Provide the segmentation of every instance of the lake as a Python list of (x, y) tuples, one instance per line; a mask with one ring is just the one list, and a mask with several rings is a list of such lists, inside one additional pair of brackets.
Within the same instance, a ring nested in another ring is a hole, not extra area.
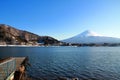
[(16, 56), (22, 57), (23, 56), (27, 56), (29, 57), (31, 66), (29, 67), (28, 68), (28, 73), (29, 75), (37, 80), (42, 79), (47, 79), (51, 80), (60, 77), (66, 77), (71, 78), (76, 77), (82, 80), (120, 80), (120, 47), (0, 47), (0, 58), (2, 58)]

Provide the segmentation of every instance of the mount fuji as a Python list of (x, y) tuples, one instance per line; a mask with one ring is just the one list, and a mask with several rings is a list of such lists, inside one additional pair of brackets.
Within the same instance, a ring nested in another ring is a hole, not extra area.
[(73, 43), (120, 43), (120, 38), (110, 37), (105, 36), (101, 35), (89, 30), (85, 31), (82, 33), (67, 39), (61, 41), (64, 41), (62, 42)]

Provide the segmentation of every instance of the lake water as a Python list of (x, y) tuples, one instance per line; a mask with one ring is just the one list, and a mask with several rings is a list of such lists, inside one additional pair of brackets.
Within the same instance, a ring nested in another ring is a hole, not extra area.
[(11, 56), (29, 56), (31, 66), (28, 69), (28, 74), (37, 80), (41, 79), (50, 79), (48, 80), (54, 79), (60, 77), (66, 77), (70, 78), (77, 77), (82, 80), (120, 80), (120, 47), (0, 47), (0, 58), (3, 58)]

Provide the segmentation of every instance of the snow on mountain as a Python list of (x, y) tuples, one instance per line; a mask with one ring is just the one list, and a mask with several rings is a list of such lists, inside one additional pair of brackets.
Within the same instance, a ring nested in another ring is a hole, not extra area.
[(118, 38), (103, 36), (101, 35), (89, 30), (85, 31), (82, 33), (70, 38), (63, 40), (62, 39), (63, 42), (72, 43), (120, 43), (120, 38)]
[(89, 30), (87, 30), (82, 33), (75, 36), (73, 37), (84, 37), (97, 36), (103, 36), (101, 35)]
[(89, 30), (87, 30), (82, 33), (76, 36), (82, 37), (95, 36), (103, 36), (101, 35)]

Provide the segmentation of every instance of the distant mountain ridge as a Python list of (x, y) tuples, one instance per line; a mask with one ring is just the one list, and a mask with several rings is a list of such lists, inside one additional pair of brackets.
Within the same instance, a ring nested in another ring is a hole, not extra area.
[(73, 43), (120, 43), (120, 38), (116, 38), (112, 37), (103, 36), (92, 31), (88, 30), (86, 31), (85, 31), (82, 33), (67, 39), (61, 41), (64, 41), (62, 42)]
[(33, 33), (27, 31), (19, 30), (8, 25), (4, 24), (0, 24), (0, 45), (10, 45), (8, 44), (13, 45), (35, 45), (39, 43), (50, 44), (58, 44), (59, 42), (59, 41), (51, 37), (47, 36), (40, 36)]

